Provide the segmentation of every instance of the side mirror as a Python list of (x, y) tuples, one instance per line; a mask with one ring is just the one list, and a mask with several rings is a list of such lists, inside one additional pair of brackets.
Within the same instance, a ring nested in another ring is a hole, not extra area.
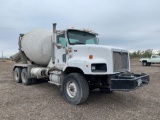
[(97, 37), (97, 44), (99, 44), (99, 39)]
[(60, 49), (62, 48), (62, 45), (61, 44), (57, 44), (57, 48)]

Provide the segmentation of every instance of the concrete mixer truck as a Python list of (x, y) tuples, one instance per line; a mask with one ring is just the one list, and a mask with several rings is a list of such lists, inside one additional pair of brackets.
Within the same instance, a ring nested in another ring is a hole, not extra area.
[(36, 81), (42, 79), (47, 79), (49, 83), (59, 86), (63, 94), (64, 98), (67, 102), (71, 104), (76, 105), (80, 104), (86, 101), (89, 95), (89, 91), (94, 89), (98, 89), (102, 92), (123, 91), (128, 91), (136, 89), (149, 83), (149, 75), (144, 73), (139, 74), (135, 74), (130, 72), (130, 59), (128, 50), (121, 48), (102, 45), (99, 45), (99, 40), (97, 37), (98, 34), (90, 30), (86, 29), (79, 29), (71, 28), (64, 30), (56, 30), (56, 24), (53, 24), (53, 31), (51, 31), (40, 29), (32, 31), (26, 34), (20, 34), (19, 39), (19, 52), (11, 57), (14, 61), (19, 62), (14, 65), (13, 70), (13, 78), (17, 83), (21, 83), (25, 85), (31, 85)]

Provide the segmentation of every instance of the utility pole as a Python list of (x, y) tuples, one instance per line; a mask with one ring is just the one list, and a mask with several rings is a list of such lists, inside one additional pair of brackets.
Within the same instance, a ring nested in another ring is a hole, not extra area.
[(3, 60), (3, 50), (2, 52), (2, 62)]

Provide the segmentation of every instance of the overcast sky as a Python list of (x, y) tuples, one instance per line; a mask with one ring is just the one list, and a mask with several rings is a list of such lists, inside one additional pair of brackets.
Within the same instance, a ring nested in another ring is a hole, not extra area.
[(9, 56), (13, 54), (18, 51), (18, 37), (20, 33), (26, 33), (34, 29), (43, 28), (52, 30), (52, 23), (55, 22), (58, 24), (56, 29), (65, 29), (73, 26), (77, 28), (87, 28), (91, 29), (99, 34), (100, 44), (108, 45), (126, 48), (131, 51), (135, 50), (156, 49), (160, 49), (160, 0), (42, 0), (0, 0), (0, 51), (4, 50), (4, 56)]

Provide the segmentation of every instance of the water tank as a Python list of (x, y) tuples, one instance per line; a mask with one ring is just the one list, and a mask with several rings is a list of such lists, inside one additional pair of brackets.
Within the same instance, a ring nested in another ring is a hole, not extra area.
[(51, 42), (52, 32), (47, 30), (39, 29), (37, 30), (35, 30), (28, 33), (24, 35), (21, 41), (21, 45), (22, 49), (26, 55), (29, 59), (37, 64), (44, 66), (47, 66), (49, 62), (51, 57), (51, 53), (52, 47)]

